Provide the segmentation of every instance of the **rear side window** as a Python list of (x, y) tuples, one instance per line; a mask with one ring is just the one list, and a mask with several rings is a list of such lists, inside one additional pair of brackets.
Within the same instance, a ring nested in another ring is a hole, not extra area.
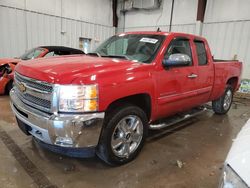
[(196, 51), (198, 58), (198, 64), (201, 65), (206, 65), (208, 63), (207, 60), (207, 56), (204, 42), (200, 41), (194, 41), (196, 47)]

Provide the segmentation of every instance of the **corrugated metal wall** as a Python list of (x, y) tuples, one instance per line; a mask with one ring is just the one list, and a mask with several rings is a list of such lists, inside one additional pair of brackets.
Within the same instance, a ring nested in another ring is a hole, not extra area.
[(242, 78), (250, 79), (250, 21), (244, 20), (240, 21), (224, 22), (208, 23), (204, 23), (203, 26), (202, 35), (207, 38), (214, 56), (215, 58), (222, 59), (233, 59), (235, 55), (236, 58), (243, 62), (243, 71)]
[[(63, 45), (71, 47), (79, 48), (79, 37), (88, 38), (92, 39), (92, 49), (100, 42), (111, 36), (115, 33), (115, 28), (111, 26), (106, 25), (96, 24), (88, 22), (66, 18), (62, 18), (58, 16), (51, 15), (30, 11), (25, 10), (17, 8), (0, 5), (0, 27), (1, 25), (0, 34), (0, 57), (12, 57), (21, 55), (25, 50), (41, 45)], [(60, 32), (62, 31), (66, 32), (63, 34)]]
[(215, 58), (222, 59), (233, 59), (236, 54), (238, 59), (243, 62), (243, 71), (242, 78), (250, 79), (250, 13), (249, 9), (250, 5), (250, 0), (208, 0), (206, 10), (204, 22), (202, 31), (202, 35), (207, 38)]
[(195, 23), (193, 24), (186, 24), (172, 25), (172, 32), (183, 32), (191, 34), (195, 34), (196, 32), (196, 25)]
[[(133, 10), (127, 11), (124, 15), (120, 14), (120, 19), (121, 21), (118, 27), (122, 28), (126, 31), (132, 31), (145, 30), (156, 31), (159, 26), (162, 31), (169, 31), (169, 27), (171, 15), (172, 0), (162, 0), (160, 8), (151, 10)], [(179, 32), (184, 32), (193, 34), (196, 33), (196, 22), (197, 8), (198, 0), (188, 0), (190, 1), (182, 0), (176, 0), (174, 4), (174, 9), (172, 21), (172, 31)], [(121, 2), (120, 5), (120, 9), (122, 10), (125, 8)]]

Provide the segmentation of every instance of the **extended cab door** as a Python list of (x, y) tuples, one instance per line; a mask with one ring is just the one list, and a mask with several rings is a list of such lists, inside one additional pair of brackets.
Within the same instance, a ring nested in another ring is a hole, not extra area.
[(198, 73), (198, 77), (196, 78), (197, 90), (197, 101), (198, 99), (200, 104), (208, 102), (212, 89), (214, 81), (214, 68), (212, 60), (213, 59), (209, 57), (209, 52), (210, 54), (209, 48), (207, 42), (202, 39), (194, 39), (193, 44), (194, 42), (195, 50), (195, 56), (197, 63), (198, 61), (197, 69)]
[(157, 83), (158, 89), (158, 115), (161, 117), (177, 113), (190, 108), (197, 105), (199, 102), (196, 97), (197, 91), (197, 86), (196, 82), (198, 74), (197, 67), (197, 63), (193, 53), (194, 49), (191, 38), (177, 37), (172, 40), (168, 46), (164, 56), (165, 59), (168, 59), (171, 54), (179, 53), (188, 55), (191, 59), (190, 64), (183, 66), (175, 66), (177, 67), (172, 66), (168, 68), (162, 67), (158, 73)]

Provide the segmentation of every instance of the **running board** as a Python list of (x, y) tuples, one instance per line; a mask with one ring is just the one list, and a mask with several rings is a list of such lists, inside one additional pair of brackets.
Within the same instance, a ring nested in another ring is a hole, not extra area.
[(157, 130), (160, 129), (165, 128), (178, 123), (193, 117), (198, 115), (207, 110), (207, 107), (205, 106), (201, 106), (199, 107), (193, 108), (193, 109), (188, 111), (184, 113), (178, 114), (168, 118), (162, 119), (160, 122), (159, 120), (157, 125), (157, 123), (151, 124), (150, 123), (149, 128), (153, 130)]

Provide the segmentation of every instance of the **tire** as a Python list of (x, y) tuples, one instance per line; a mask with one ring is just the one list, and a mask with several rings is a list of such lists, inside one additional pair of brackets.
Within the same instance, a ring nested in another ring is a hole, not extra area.
[(5, 94), (8, 95), (9, 95), (10, 91), (13, 87), (13, 81), (12, 80), (8, 82), (5, 88)]
[(218, 99), (214, 101), (212, 101), (212, 108), (215, 113), (221, 115), (226, 114), (230, 109), (233, 99), (233, 90), (232, 86), (228, 85), (227, 86), (223, 95)]
[(112, 166), (116, 166), (125, 164), (133, 160), (140, 152), (144, 144), (148, 129), (148, 119), (144, 111), (140, 108), (136, 106), (130, 105), (121, 106), (108, 114), (105, 121), (103, 130), (102, 131), (96, 153), (99, 158), (108, 164)]

